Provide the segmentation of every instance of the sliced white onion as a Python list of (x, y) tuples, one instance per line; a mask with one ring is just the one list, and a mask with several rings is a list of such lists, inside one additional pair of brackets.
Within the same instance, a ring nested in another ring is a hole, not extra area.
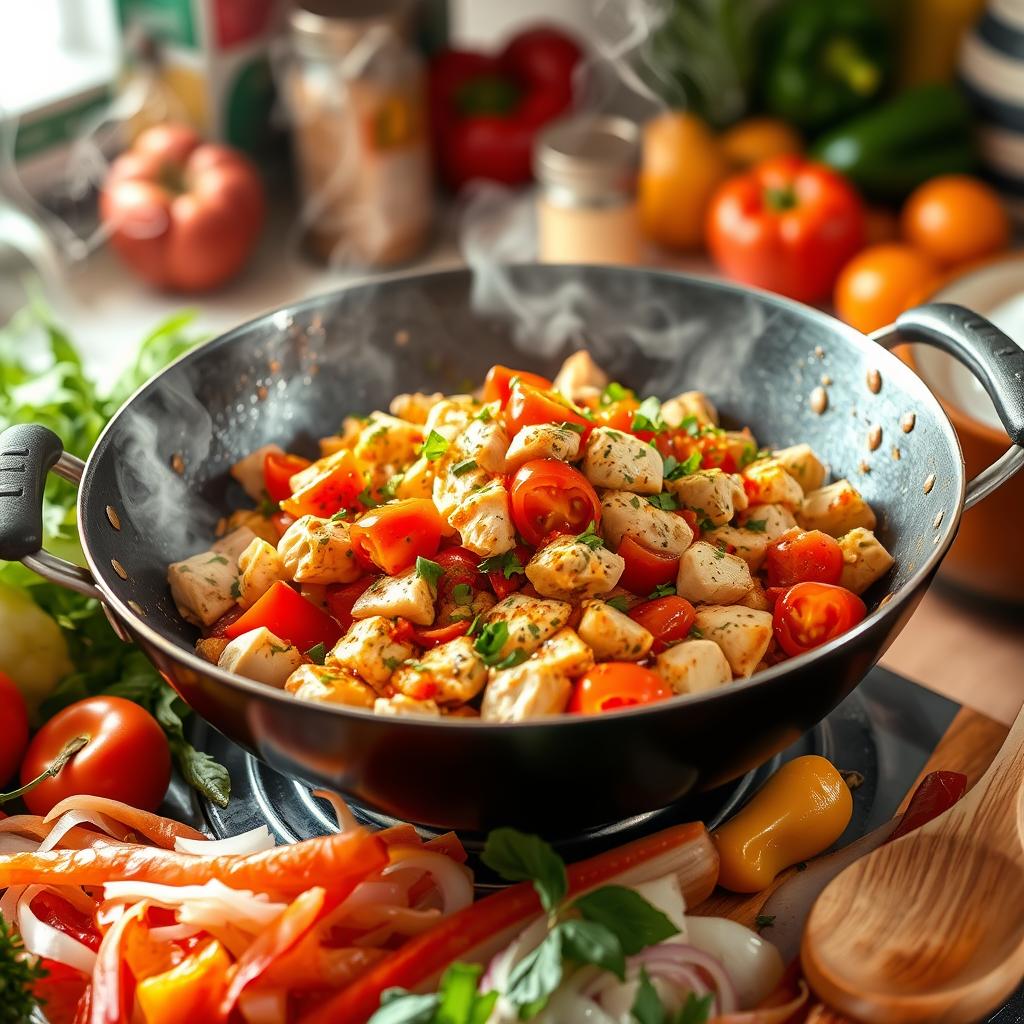
[(405, 887), (392, 882), (376, 881), (365, 881), (358, 884), (332, 915), (332, 919), (346, 915), (350, 912), (369, 906), (384, 905), (405, 905)]
[(784, 972), (785, 966), (778, 951), (772, 944), (738, 922), (726, 918), (693, 916), (688, 919), (690, 943), (716, 958), (723, 966), (733, 983), (740, 1007), (753, 1007), (775, 989)]
[(442, 898), (441, 910), (444, 915), (449, 915), (467, 907), (473, 902), (473, 885), (470, 874), (465, 868), (444, 854), (418, 848), (411, 848), (407, 851), (396, 848), (391, 850), (392, 862), (379, 873), (382, 877), (414, 867), (422, 870), (433, 878)]
[(719, 1014), (732, 1012), (740, 1007), (735, 988), (727, 971), (719, 960), (696, 946), (680, 943), (662, 943), (643, 950), (630, 959), (631, 966), (645, 966), (651, 974), (656, 972), (665, 976), (699, 967), (710, 979), (716, 995), (716, 1009)]
[(38, 846), (39, 852), (45, 852), (55, 848), (67, 833), (74, 827), (81, 824), (91, 824), (101, 829), (103, 833), (116, 839), (122, 840), (126, 832), (125, 828), (107, 816), (98, 812), (76, 811), (68, 811), (57, 819), (49, 833)]
[(322, 789), (312, 790), (312, 795), (322, 799), (329, 803), (335, 811), (339, 832), (344, 833), (352, 831), (361, 827), (344, 798), (339, 794), (333, 791)]
[(32, 911), (30, 905), (35, 896), (44, 890), (44, 886), (30, 886), (23, 892), (18, 905), (18, 928), (26, 950), (33, 954), (65, 964), (90, 976), (96, 963), (96, 953), (71, 936), (41, 921)]
[(245, 855), (262, 852), (272, 849), (276, 846), (276, 840), (265, 824), (238, 835), (220, 840), (198, 840), (179, 836), (175, 838), (174, 848), (176, 852), (205, 856), (238, 855)]
[(189, 920), (196, 924), (201, 915), (205, 921), (207, 912), (219, 913), (221, 921), (243, 925), (243, 923), (264, 927), (276, 919), (286, 908), (288, 904), (271, 902), (267, 896), (246, 890), (232, 889), (215, 879), (201, 885), (175, 886), (135, 881), (119, 881), (107, 883), (103, 887), (105, 899), (109, 901), (134, 902), (143, 898), (157, 905), (170, 908), (180, 907), (179, 921)]
[(435, 909), (422, 910), (390, 905), (368, 906), (355, 910), (344, 918), (345, 923), (355, 928), (364, 929), (372, 929), (386, 923), (392, 931), (408, 936), (420, 934), (429, 930), (437, 924), (441, 917), (441, 912)]
[(190, 938), (202, 929), (190, 924), (176, 924), (149, 929), (148, 934), (149, 939), (158, 944), (168, 942), (181, 941)]

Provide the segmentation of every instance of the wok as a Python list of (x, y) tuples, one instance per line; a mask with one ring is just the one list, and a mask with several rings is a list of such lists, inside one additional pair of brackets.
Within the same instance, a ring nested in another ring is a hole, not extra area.
[[(397, 818), (431, 826), (473, 829), (515, 824), (556, 836), (640, 814), (740, 776), (781, 749), (831, 711), (859, 682), (909, 619), (954, 538), (961, 515), (1024, 464), (1024, 353), (988, 322), (958, 306), (929, 305), (912, 310), (872, 340), (814, 309), (735, 285), (646, 269), (522, 265), (489, 285), (460, 270), (389, 278), (314, 298), (252, 321), (191, 352), (140, 389), (114, 417), (85, 465), (65, 454), (53, 433), (31, 425), (12, 426), (0, 439), (0, 558), (20, 560), (48, 578), (102, 600), (118, 632), (138, 643), (197, 714), (281, 772), (343, 792)], [(558, 717), (500, 726), (474, 721), (379, 717), (362, 710), (300, 702), (286, 693), (221, 671), (193, 654), (194, 632), (175, 612), (165, 579), (166, 565), (208, 545), (217, 516), (242, 499), (227, 471), (240, 456), (271, 440), (307, 454), (349, 414), (384, 407), (396, 391), (464, 389), (496, 361), (551, 374), (570, 349), (585, 344), (615, 379), (663, 398), (693, 387), (708, 391), (729, 425), (749, 424), (762, 445), (812, 444), (838, 476), (848, 476), (879, 513), (879, 535), (896, 559), (895, 569), (867, 597), (874, 609), (856, 629), (812, 652), (716, 691), (598, 717)], [(885, 348), (905, 340), (940, 346), (967, 364), (990, 393), (1014, 444), (998, 462), (968, 484), (955, 432), (935, 399), (914, 374)], [(88, 569), (74, 567), (41, 550), (41, 488), (49, 469), (80, 483), (79, 522)], [(881, 445), (867, 443), (874, 427), (882, 428)]]

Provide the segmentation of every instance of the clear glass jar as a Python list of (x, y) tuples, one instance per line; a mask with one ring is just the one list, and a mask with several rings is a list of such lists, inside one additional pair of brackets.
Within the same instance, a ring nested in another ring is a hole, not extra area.
[(293, 145), (302, 194), (302, 218), (307, 246), (319, 259), (338, 265), (384, 266), (408, 261), (424, 247), (432, 223), (434, 198), (425, 104), (426, 86), (423, 62), (409, 41), (414, 10), (408, 0), (300, 0), (290, 16), (291, 53), (285, 71), (284, 93), (293, 128)]

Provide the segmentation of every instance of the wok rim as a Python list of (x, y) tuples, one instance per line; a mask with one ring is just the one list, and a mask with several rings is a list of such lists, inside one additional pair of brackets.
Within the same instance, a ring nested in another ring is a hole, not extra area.
[[(900, 589), (884, 598), (857, 626), (829, 642), (727, 686), (694, 694), (676, 695), (664, 701), (617, 710), (614, 715), (555, 715), (509, 723), (484, 722), (480, 719), (424, 716), (387, 716), (386, 723), (406, 728), (493, 731), (596, 727), (611, 720), (630, 721), (687, 706), (729, 699), (730, 695), (776, 681), (826, 658), (874, 629), (880, 621), (893, 618), (926, 585), (953, 543), (964, 509), (967, 482), (965, 464), (956, 431), (938, 400), (909, 366), (871, 338), (821, 310), (762, 289), (707, 275), (644, 267), (612, 267), (596, 264), (559, 264), (561, 270), (612, 272), (633, 276), (685, 282), (729, 293), (737, 298), (750, 297), (789, 312), (822, 329), (831, 339), (841, 336), (876, 359), (885, 380), (896, 379), (901, 391), (926, 406), (955, 451), (955, 515), (943, 516), (941, 531), (929, 554)], [(296, 698), (282, 689), (227, 672), (155, 631), (108, 586), (105, 567), (94, 558), (87, 538), (91, 525), (85, 514), (95, 468), (103, 457), (122, 416), (169, 373), (215, 348), (230, 345), (258, 325), (278, 326), (273, 320), (316, 308), (349, 291), (415, 279), (425, 282), (435, 278), (473, 276), (470, 268), (461, 266), (425, 271), (415, 269), (353, 279), (339, 287), (263, 313), (187, 351), (139, 387), (111, 417), (86, 460), (77, 502), (78, 529), (85, 560), (108, 606), (127, 627), (172, 660), (203, 677), (255, 697), (294, 707)], [(322, 713), (380, 723), (382, 719), (370, 709), (325, 703), (314, 706)], [(509, 264), (509, 271), (538, 269), (546, 263)]]

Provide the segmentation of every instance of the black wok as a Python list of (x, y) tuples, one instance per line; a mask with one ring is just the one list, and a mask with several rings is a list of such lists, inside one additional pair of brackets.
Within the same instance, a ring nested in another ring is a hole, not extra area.
[[(491, 293), (520, 315), (474, 311), (472, 276), (464, 270), (398, 277), (309, 300), (243, 325), (183, 358), (142, 388), (114, 418), (84, 467), (64, 454), (52, 433), (30, 425), (11, 428), (0, 440), (0, 557), (21, 560), (46, 576), (102, 599), (119, 630), (137, 642), (198, 714), (282, 772), (345, 792), (394, 816), (419, 823), (476, 830), (506, 823), (558, 835), (635, 815), (738, 776), (766, 759), (822, 718), (854, 688), (908, 620), (955, 536), (961, 513), (1024, 465), (1024, 353), (983, 319), (958, 307), (928, 306), (911, 311), (875, 342), (812, 308), (732, 285), (651, 270), (520, 266)], [(750, 424), (762, 444), (780, 446), (807, 440), (830, 464), (835, 477), (849, 476), (879, 514), (879, 533), (897, 565), (868, 597), (876, 609), (856, 629), (816, 651), (714, 692), (600, 717), (561, 717), (498, 727), (471, 721), (381, 718), (360, 710), (300, 702), (285, 693), (220, 671), (193, 654), (194, 630), (177, 616), (165, 582), (166, 565), (208, 544), (216, 516), (242, 499), (226, 470), (242, 455), (271, 440), (307, 453), (349, 413), (384, 407), (396, 391), (464, 388), (496, 361), (550, 373), (573, 345), (552, 335), (555, 320), (619, 380), (664, 397), (692, 387), (706, 390), (731, 424)], [(1014, 445), (996, 465), (968, 485), (957, 438), (935, 398), (907, 367), (883, 348), (902, 340), (940, 345), (970, 366), (995, 400)], [(40, 495), (49, 469), (81, 482), (79, 517), (88, 570), (71, 567), (40, 550)], [(882, 428), (882, 443), (871, 451), (866, 439), (874, 426)], [(825, 378), (827, 410), (810, 399)]]

